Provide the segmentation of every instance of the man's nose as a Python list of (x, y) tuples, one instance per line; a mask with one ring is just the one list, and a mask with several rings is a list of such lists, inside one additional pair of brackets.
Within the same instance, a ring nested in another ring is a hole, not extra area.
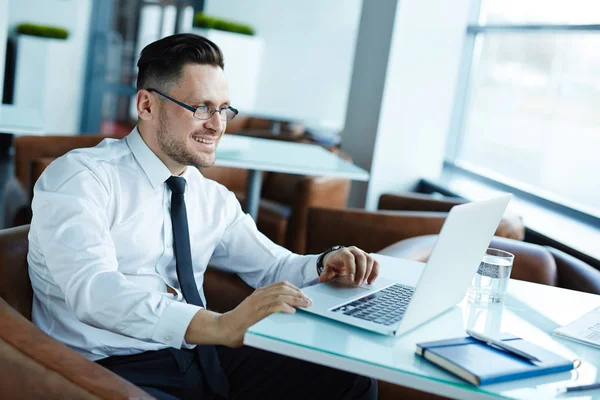
[(213, 114), (207, 121), (207, 125), (211, 128), (219, 132), (222, 130), (223, 122), (221, 119), (221, 113), (217, 111), (213, 113)]

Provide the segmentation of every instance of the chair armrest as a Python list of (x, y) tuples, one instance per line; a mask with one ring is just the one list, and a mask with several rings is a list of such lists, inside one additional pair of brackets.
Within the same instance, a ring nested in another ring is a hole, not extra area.
[[(51, 371), (53, 376), (59, 376), (64, 379), (60, 385), (67, 391), (78, 392), (80, 397), (108, 399), (119, 399), (140, 398), (149, 399), (153, 398), (139, 388), (99, 365), (85, 358), (47, 335), (20, 314), (10, 307), (4, 300), (0, 298), (0, 331), (1, 347), (4, 351), (0, 353), (0, 364), (4, 364), (8, 359), (22, 363), (8, 370), (9, 375), (14, 370), (14, 379), (20, 379), (19, 372), (23, 370), (23, 363), (29, 363), (28, 369), (31, 370), (33, 365), (42, 366), (45, 372)], [(38, 376), (33, 382), (50, 385), (43, 376)], [(28, 388), (29, 392), (37, 388)], [(63, 390), (55, 387), (54, 390)]]
[(317, 254), (336, 244), (349, 245), (354, 245), (368, 252), (376, 252), (389, 245), (410, 237), (439, 233), (448, 213), (422, 212), (385, 211), (374, 212), (355, 209), (345, 209), (315, 208), (309, 208), (307, 222), (306, 249), (307, 253)]
[(348, 200), (350, 188), (350, 181), (347, 179), (328, 177), (306, 177), (299, 181), (297, 185), (296, 195), (292, 204), (292, 211), (288, 225), (288, 237), (286, 241), (287, 247), (292, 251), (299, 254), (304, 254), (306, 250), (307, 217), (309, 207), (344, 208)]
[(448, 212), (453, 206), (465, 203), (465, 199), (443, 196), (435, 196), (428, 194), (406, 192), (408, 193), (396, 194), (384, 194), (380, 196), (378, 207), (379, 210), (391, 210), (414, 211), (427, 211)]
[(568, 254), (547, 245), (546, 247), (554, 257), (558, 272), (558, 285), (564, 288), (591, 293), (596, 294), (600, 294), (600, 272), (588, 264)]

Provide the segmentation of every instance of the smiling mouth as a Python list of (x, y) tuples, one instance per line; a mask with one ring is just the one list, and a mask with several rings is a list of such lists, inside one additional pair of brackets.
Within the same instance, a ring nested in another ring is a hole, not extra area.
[(209, 139), (198, 137), (193, 137), (193, 140), (199, 143), (209, 145), (214, 145), (216, 142), (217, 141), (213, 139)]
[(192, 137), (192, 139), (197, 143), (195, 144), (199, 147), (198, 151), (199, 150), (203, 152), (209, 152), (214, 153), (216, 150), (217, 140), (213, 138), (211, 139), (204, 138), (200, 137)]

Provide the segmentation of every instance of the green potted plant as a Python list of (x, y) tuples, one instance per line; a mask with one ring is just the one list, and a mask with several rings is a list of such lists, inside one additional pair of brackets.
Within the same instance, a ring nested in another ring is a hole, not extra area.
[(245, 35), (253, 36), (255, 33), (254, 29), (248, 25), (236, 22), (229, 21), (222, 19), (205, 15), (204, 13), (195, 13), (193, 20), (193, 25), (195, 28), (206, 29), (213, 29), (228, 32), (237, 33)]
[(75, 132), (77, 122), (72, 112), (74, 97), (70, 93), (78, 93), (81, 83), (76, 77), (80, 59), (74, 55), (74, 41), (69, 38), (69, 31), (61, 27), (25, 22), (18, 24), (14, 30), (16, 49), (13, 101), (16, 106), (37, 109), (43, 117), (43, 131), (55, 131), (63, 133)]
[(257, 35), (254, 28), (247, 24), (227, 20), (207, 15), (203, 13), (196, 13), (193, 18), (191, 31), (207, 38), (217, 44), (224, 53), (225, 63), (225, 72), (229, 85), (230, 96), (236, 108), (245, 113), (254, 111), (258, 83), (265, 45), (264, 40)]
[(30, 23), (22, 23), (17, 26), (16, 30), (17, 34), (27, 35), (39, 37), (58, 39), (67, 39), (69, 35), (68, 30), (60, 27), (45, 25)]

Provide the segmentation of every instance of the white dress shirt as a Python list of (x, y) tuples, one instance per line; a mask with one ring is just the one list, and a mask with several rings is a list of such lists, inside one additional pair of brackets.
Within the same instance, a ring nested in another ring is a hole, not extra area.
[[(176, 273), (170, 207), (171, 193), (165, 182), (172, 174), (145, 143), (136, 127), (124, 140), (106, 139), (94, 148), (77, 149), (55, 160), (44, 172), (34, 187), (33, 214), (29, 236), (28, 264), (34, 295), (32, 313), (33, 322), (45, 332), (91, 360), (171, 347), (194, 347), (185, 344), (184, 335), (191, 320), (200, 307), (186, 303), (181, 293)], [(274, 244), (256, 229), (254, 221), (243, 212), (234, 194), (223, 186), (202, 176), (197, 168), (187, 167), (183, 175), (187, 182), (185, 196), (195, 279), (203, 300), (203, 276), (209, 261), (220, 268), (237, 273), (249, 286), (258, 287), (284, 280), (301, 287), (317, 281), (316, 256), (300, 256)], [(177, 296), (168, 292), (167, 285), (176, 290)]]

